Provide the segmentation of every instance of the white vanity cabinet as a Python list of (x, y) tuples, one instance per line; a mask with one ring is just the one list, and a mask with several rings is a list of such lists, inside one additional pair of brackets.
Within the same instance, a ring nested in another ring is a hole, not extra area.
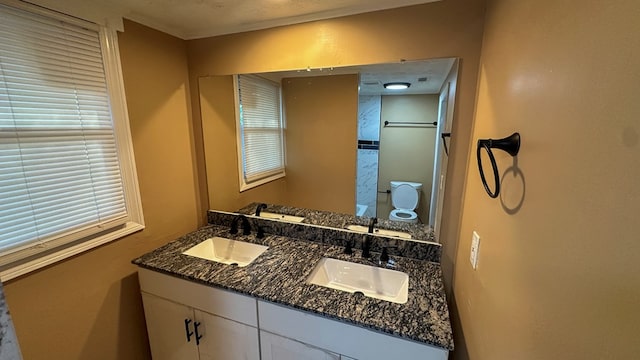
[[(154, 360), (199, 359), (198, 350), (194, 340), (186, 341), (185, 326), (181, 326), (187, 320), (193, 323), (193, 309), (185, 305), (175, 303), (153, 295), (147, 294), (143, 292), (142, 296), (145, 314), (148, 335), (151, 346), (152, 356)], [(192, 325), (189, 326), (193, 329)]]
[(353, 325), (267, 302), (250, 297), (185, 280), (146, 269), (139, 268), (139, 279), (153, 360), (188, 360), (192, 359), (213, 360), (357, 360), (380, 360), (397, 359), (444, 360), (448, 359), (448, 350), (395, 337)]
[[(327, 353), (341, 354), (341, 360), (351, 359), (372, 360), (404, 359), (437, 360), (446, 360), (448, 356), (448, 350), (416, 342), (398, 338), (308, 313), (262, 301), (258, 301), (258, 310), (261, 336), (266, 332), (286, 338), (291, 341), (303, 343), (315, 348), (322, 349)], [(263, 352), (263, 359), (268, 359)], [(335, 359), (329, 357), (321, 359)]]
[(191, 359), (210, 360), (260, 360), (256, 307), (256, 300), (249, 297), (213, 288), (144, 269), (139, 269), (139, 276), (148, 334), (153, 360), (187, 360)]
[(341, 360), (340, 355), (326, 350), (315, 347), (287, 338), (264, 331), (260, 331), (260, 338), (261, 356), (262, 360), (298, 360), (302, 359), (309, 360)]

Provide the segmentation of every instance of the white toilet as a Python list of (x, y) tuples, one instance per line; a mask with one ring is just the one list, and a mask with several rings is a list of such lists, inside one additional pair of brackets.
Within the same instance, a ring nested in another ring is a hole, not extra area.
[(418, 223), (418, 214), (414, 211), (417, 207), (422, 187), (421, 183), (398, 181), (391, 181), (391, 197), (394, 208), (389, 215), (390, 220), (400, 221), (412, 223)]

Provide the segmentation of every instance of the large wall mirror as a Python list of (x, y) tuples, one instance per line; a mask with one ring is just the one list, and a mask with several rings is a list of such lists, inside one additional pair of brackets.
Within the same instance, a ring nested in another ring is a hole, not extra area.
[[(233, 211), (253, 202), (264, 202), (389, 219), (394, 207), (391, 190), (400, 188), (409, 212), (414, 212), (419, 222), (437, 227), (440, 221), (447, 165), (447, 149), (455, 104), (458, 64), (456, 57), (430, 60), (319, 69), (304, 69), (292, 71), (254, 74), (281, 84), (285, 129), (286, 177), (243, 192), (239, 192), (236, 145), (234, 89), (232, 76), (207, 76), (199, 79), (199, 84), (210, 208)], [(419, 197), (417, 205), (412, 210), (411, 191), (406, 187), (397, 187), (403, 181), (417, 190)], [(385, 88), (388, 83), (407, 83), (409, 87), (400, 91)]]

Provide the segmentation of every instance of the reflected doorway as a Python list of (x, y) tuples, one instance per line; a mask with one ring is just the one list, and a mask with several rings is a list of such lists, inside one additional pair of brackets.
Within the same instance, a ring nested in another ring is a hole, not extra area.
[[(442, 158), (447, 156), (444, 151), (438, 151), (443, 147), (441, 133), (450, 128), (451, 116), (447, 116), (447, 107), (442, 105), (442, 93), (448, 94), (451, 82), (457, 72), (457, 59), (438, 59), (434, 60), (397, 64), (392, 72), (373, 68), (361, 73), (358, 110), (358, 138), (356, 196), (356, 215), (388, 219), (393, 208), (390, 181), (403, 181), (422, 184), (419, 193), (419, 201), (415, 210), (421, 223), (434, 225), (435, 213), (438, 209), (437, 199), (442, 178)], [(411, 83), (408, 89), (393, 92), (384, 88), (384, 84), (394, 81)]]

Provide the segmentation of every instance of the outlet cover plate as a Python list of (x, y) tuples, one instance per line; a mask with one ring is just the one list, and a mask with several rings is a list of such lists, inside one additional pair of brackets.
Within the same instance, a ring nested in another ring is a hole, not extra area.
[(478, 259), (480, 242), (480, 238), (479, 234), (475, 231), (473, 231), (471, 247), (470, 254), (470, 262), (474, 271), (477, 267)]

